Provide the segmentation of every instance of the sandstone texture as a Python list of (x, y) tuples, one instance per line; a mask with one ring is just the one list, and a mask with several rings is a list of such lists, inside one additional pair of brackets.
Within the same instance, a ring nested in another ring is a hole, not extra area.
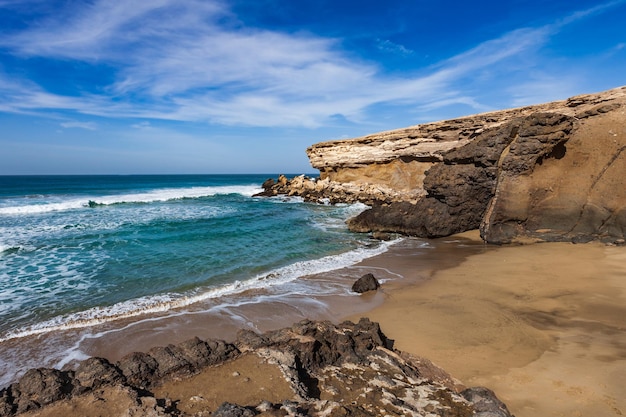
[(600, 93), (577, 96), (563, 101), (487, 113), (451, 120), (414, 126), (353, 139), (319, 143), (306, 150), (312, 165), (321, 171), (317, 180), (300, 177), (267, 187), (265, 196), (274, 192), (301, 196), (310, 201), (331, 202), (364, 202), (372, 207), (349, 222), (351, 230), (362, 232), (394, 232), (423, 237), (438, 237), (480, 228), (482, 239), (491, 243), (550, 241), (582, 241), (597, 240), (621, 244), (626, 236), (626, 154), (626, 86)]
[(393, 342), (384, 335), (376, 323), (363, 319), (358, 323), (346, 322), (336, 325), (326, 322), (303, 321), (285, 329), (259, 334), (243, 330), (234, 343), (193, 339), (178, 345), (155, 348), (146, 353), (133, 353), (114, 364), (98, 357), (83, 362), (74, 370), (35, 369), (27, 372), (18, 382), (0, 391), (0, 416), (26, 415), (31, 416), (275, 416), (370, 416), (392, 415), (413, 416), (459, 416), (506, 417), (510, 415), (506, 407), (490, 390), (483, 388), (465, 388), (429, 361), (404, 354), (393, 349)]

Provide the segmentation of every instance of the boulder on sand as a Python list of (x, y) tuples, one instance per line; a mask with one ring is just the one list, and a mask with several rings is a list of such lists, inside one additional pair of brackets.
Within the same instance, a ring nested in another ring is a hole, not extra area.
[(364, 275), (355, 282), (352, 287), (352, 291), (359, 293), (363, 293), (368, 291), (377, 290), (380, 286), (380, 284), (374, 276), (370, 273)]

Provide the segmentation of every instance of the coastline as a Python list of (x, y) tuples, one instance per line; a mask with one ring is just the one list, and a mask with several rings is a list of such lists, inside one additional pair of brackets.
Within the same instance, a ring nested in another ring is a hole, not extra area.
[[(13, 372), (23, 372), (30, 368), (49, 367), (65, 369), (75, 366), (78, 361), (94, 356), (103, 357), (113, 362), (132, 352), (144, 352), (156, 346), (179, 343), (191, 338), (234, 340), (240, 330), (245, 329), (261, 333), (289, 326), (303, 319), (328, 320), (337, 323), (351, 316), (366, 316), (368, 312), (385, 301), (385, 291), (380, 291), (360, 296), (350, 291), (353, 282), (361, 276), (371, 272), (386, 285), (392, 282), (410, 284), (404, 276), (384, 267), (378, 267), (378, 255), (356, 264), (322, 273), (315, 273), (275, 287), (257, 288), (212, 299), (205, 299), (187, 307), (114, 320), (85, 327), (64, 328), (3, 341), (0, 345), (0, 370), (3, 375), (2, 386), (7, 386), (18, 378)], [(430, 241), (419, 239), (404, 238), (390, 247), (386, 253), (397, 262), (401, 262), (404, 268), (419, 267), (421, 272), (418, 280), (429, 279), (436, 269), (456, 265), (466, 256), (482, 249), (482, 244), (473, 244), (464, 248), (455, 237)]]
[(626, 252), (623, 247), (611, 247), (596, 243), (583, 244), (553, 243), (503, 247), (484, 244), (473, 231), (430, 241), (407, 238), (390, 247), (388, 251), (346, 268), (302, 278), (322, 287), (327, 284), (349, 287), (356, 278), (371, 271), (383, 284), (381, 290), (360, 295), (291, 294), (274, 299), (257, 291), (249, 298), (255, 302), (236, 304), (206, 311), (206, 303), (165, 317), (153, 315), (131, 322), (118, 321), (93, 329), (57, 333), (48, 337), (17, 341), (23, 346), (32, 343), (49, 343), (69, 337), (79, 341), (75, 346), (83, 355), (104, 357), (113, 362), (129, 353), (180, 342), (193, 337), (233, 340), (241, 328), (262, 332), (289, 326), (303, 318), (339, 322), (347, 318), (355, 322), (362, 316), (380, 323), (382, 331), (395, 342), (396, 349), (427, 358), (467, 386), (480, 385), (492, 389), (517, 417), (575, 415), (616, 416), (626, 410), (626, 306)]
[[(240, 330), (246, 329), (261, 333), (287, 327), (303, 319), (326, 320), (337, 323), (349, 318), (357, 323), (360, 317), (367, 317), (371, 311), (385, 304), (389, 292), (385, 290), (358, 295), (349, 291), (353, 282), (365, 273), (373, 273), (388, 288), (402, 288), (431, 279), (437, 270), (459, 265), (466, 257), (483, 251), (485, 246), (471, 238), (458, 235), (453, 237), (429, 241), (407, 238), (389, 247), (386, 252), (366, 259), (354, 265), (298, 278), (298, 283), (318, 289), (317, 293), (312, 291), (302, 292), (298, 289), (283, 291), (277, 296), (270, 294), (267, 289), (250, 291), (227, 299), (221, 299), (212, 306), (211, 301), (199, 303), (180, 311), (171, 311), (164, 315), (147, 315), (139, 320), (117, 321), (101, 326), (97, 337), (82, 338), (81, 351), (89, 356), (101, 356), (115, 362), (126, 354), (136, 351), (146, 351), (155, 346), (172, 343), (178, 343), (193, 337), (222, 339), (228, 342), (234, 340)], [(406, 272), (419, 268), (419, 273), (414, 275)]]

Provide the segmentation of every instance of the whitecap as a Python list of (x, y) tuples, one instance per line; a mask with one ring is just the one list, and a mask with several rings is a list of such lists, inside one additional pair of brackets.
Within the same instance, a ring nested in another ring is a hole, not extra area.
[(50, 212), (82, 209), (102, 205), (110, 205), (126, 203), (148, 203), (170, 201), (191, 198), (199, 198), (220, 195), (238, 194), (243, 196), (250, 197), (263, 190), (257, 185), (240, 185), (236, 186), (215, 186), (159, 189), (143, 192), (105, 196), (88, 196), (79, 198), (74, 196), (63, 201), (41, 201), (37, 204), (16, 205), (0, 207), (0, 215), (30, 215)]

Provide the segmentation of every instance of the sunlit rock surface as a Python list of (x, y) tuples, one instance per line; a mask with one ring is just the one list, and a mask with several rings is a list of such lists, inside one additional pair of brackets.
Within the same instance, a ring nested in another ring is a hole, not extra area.
[(414, 126), (353, 139), (319, 143), (306, 150), (312, 166), (320, 170), (320, 178), (316, 180), (300, 177), (269, 188), (266, 194), (281, 193), (303, 196), (307, 200), (333, 203), (361, 201), (373, 207), (349, 222), (350, 229), (357, 231), (396, 232), (423, 237), (437, 237), (479, 228), (484, 240), (494, 243), (545, 241), (582, 241), (595, 240), (622, 243), (626, 235), (626, 188), (624, 184), (626, 169), (626, 86), (604, 92), (573, 97), (568, 100), (487, 113), (451, 120)]

